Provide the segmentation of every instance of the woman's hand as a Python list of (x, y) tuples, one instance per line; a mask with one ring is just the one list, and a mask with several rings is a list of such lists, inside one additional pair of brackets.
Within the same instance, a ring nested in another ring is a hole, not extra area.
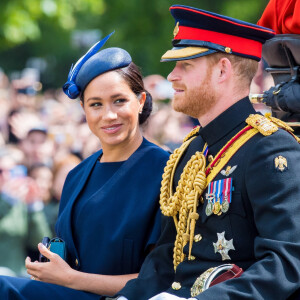
[(39, 243), (38, 248), (41, 254), (50, 260), (49, 262), (31, 262), (31, 260), (28, 256), (25, 261), (25, 265), (27, 269), (27, 273), (33, 277), (30, 278), (40, 281), (61, 285), (67, 287), (69, 287), (72, 282), (72, 276), (76, 271), (71, 268), (60, 256), (52, 252), (46, 248), (43, 244)]
[(136, 278), (138, 274), (112, 275), (104, 275), (87, 273), (74, 270), (58, 255), (50, 251), (43, 245), (39, 242), (38, 248), (41, 254), (50, 260), (49, 262), (31, 262), (30, 257), (26, 257), (25, 264), (28, 273), (33, 277), (30, 278), (40, 281), (56, 284), (78, 290), (94, 293), (100, 295), (105, 295), (112, 296), (122, 289), (129, 280)]

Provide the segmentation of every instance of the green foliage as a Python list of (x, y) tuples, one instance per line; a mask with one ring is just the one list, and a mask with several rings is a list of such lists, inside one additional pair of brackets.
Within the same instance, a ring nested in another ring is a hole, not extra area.
[(259, 1), (255, 0), (249, 0), (241, 2), (240, 0), (232, 0), (230, 1), (223, 1), (223, 14), (246, 21), (254, 23), (256, 23), (262, 14), (268, 2), (268, 0), (263, 0)]
[(170, 63), (160, 63), (160, 57), (166, 50), (170, 49), (173, 36), (174, 21), (168, 9), (172, 5), (177, 3), (197, 7), (255, 23), (259, 19), (268, 0), (249, 0), (245, 1), (235, 0), (215, 0), (211, 1), (197, 0), (183, 0), (174, 2), (169, 0), (46, 0), (1, 0), (0, 7), (0, 19), (2, 25), (0, 29), (0, 66), (8, 73), (14, 70), (20, 70), (24, 68), (30, 58), (35, 57), (43, 58), (47, 64), (47, 68), (42, 74), (42, 79), (45, 87), (60, 87), (65, 81), (71, 64), (77, 60), (91, 45), (74, 46), (72, 39), (72, 33), (76, 30), (92, 30), (97, 29), (104, 36), (116, 29), (115, 33), (105, 46), (109, 47), (117, 46), (124, 48), (130, 52), (134, 60), (142, 69), (144, 75), (156, 73), (166, 76), (171, 68)]

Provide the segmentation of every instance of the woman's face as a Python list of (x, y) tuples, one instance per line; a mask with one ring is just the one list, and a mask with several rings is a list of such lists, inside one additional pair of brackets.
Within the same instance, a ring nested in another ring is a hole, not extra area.
[(139, 111), (142, 110), (146, 95), (143, 92), (140, 99), (134, 94), (125, 80), (117, 73), (113, 71), (110, 71), (99, 76), (92, 80), (87, 86), (84, 92), (83, 108), (85, 112), (87, 122), (91, 130), (99, 139), (103, 148), (107, 147), (124, 146), (137, 140), (140, 135), (138, 119)]

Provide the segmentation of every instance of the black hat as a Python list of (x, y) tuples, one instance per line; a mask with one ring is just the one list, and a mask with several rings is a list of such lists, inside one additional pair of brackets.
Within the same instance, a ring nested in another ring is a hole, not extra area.
[(228, 53), (252, 59), (259, 61), (261, 58), (262, 44), (267, 40), (274, 36), (274, 31), (270, 29), (246, 22), (196, 8), (180, 5), (175, 5), (170, 7), (171, 13), (175, 20), (174, 38), (172, 42), (173, 48), (165, 53), (162, 57), (162, 61), (175, 61), (195, 58), (217, 52), (221, 52)]

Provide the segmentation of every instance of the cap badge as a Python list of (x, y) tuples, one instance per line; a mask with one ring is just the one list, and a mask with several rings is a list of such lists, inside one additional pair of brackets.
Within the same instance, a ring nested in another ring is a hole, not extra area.
[(231, 53), (231, 51), (232, 51), (230, 47), (225, 47), (225, 49), (224, 49), (226, 53)]
[(280, 171), (282, 172), (287, 169), (287, 159), (284, 157), (280, 155), (281, 156), (276, 157), (274, 161), (275, 163), (275, 168)]
[(230, 256), (228, 255), (228, 251), (231, 250), (235, 250), (234, 246), (233, 245), (232, 239), (228, 241), (225, 239), (224, 234), (225, 236), (225, 231), (221, 233), (217, 233), (218, 239), (216, 243), (213, 243), (215, 253), (220, 253), (222, 257), (222, 260), (227, 260), (225, 259), (231, 260)]
[(173, 31), (174, 38), (178, 33), (179, 31), (179, 22), (177, 22), (175, 27)]

